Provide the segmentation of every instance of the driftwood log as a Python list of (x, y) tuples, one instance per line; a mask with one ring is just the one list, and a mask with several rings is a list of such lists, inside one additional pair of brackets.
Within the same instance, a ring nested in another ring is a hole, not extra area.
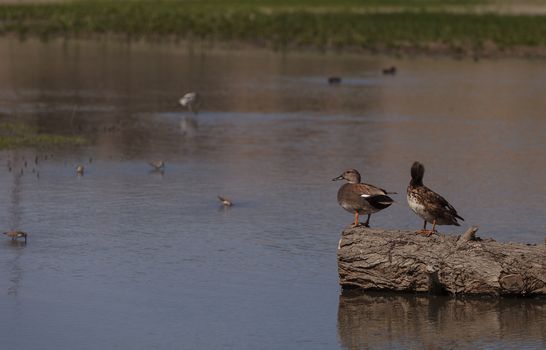
[(411, 231), (388, 230), (359, 227), (344, 230), (339, 244), (338, 255), (338, 266), (341, 286), (345, 289), (358, 288), (365, 290), (374, 290), (412, 292), (426, 292), (434, 294), (523, 295), (546, 295), (546, 244), (532, 245), (496, 242), (492, 239), (480, 239), (475, 237), (476, 228), (470, 228), (465, 234), (458, 236), (440, 234), (428, 237)]

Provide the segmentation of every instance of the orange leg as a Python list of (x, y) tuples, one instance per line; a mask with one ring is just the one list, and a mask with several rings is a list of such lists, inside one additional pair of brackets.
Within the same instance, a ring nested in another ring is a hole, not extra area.
[(435, 228), (436, 224), (436, 220), (433, 220), (432, 233), (437, 233), (436, 229)]
[(356, 227), (360, 226), (359, 218), (359, 214), (356, 210), (354, 218), (354, 222), (352, 226), (352, 227)]
[(419, 234), (425, 234), (423, 235), (429, 236), (436, 232), (435, 230), (436, 220), (433, 220), (433, 226), (432, 230), (427, 230), (426, 228), (427, 222), (425, 219), (423, 229), (415, 232)]

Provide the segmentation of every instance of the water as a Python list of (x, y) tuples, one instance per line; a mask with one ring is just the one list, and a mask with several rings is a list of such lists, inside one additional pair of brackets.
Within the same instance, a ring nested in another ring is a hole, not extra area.
[[(358, 168), (366, 181), (399, 193), (398, 204), (372, 217), (371, 225), (416, 230), (423, 224), (404, 204), (411, 163), (418, 159), (426, 165), (425, 183), (445, 196), (466, 220), (462, 228), (440, 227), (443, 232), (460, 233), (469, 224), (479, 224), (481, 236), (507, 241), (540, 243), (544, 242), (546, 139), (545, 62), (510, 60), (476, 62), (421, 58), (396, 60), (378, 56), (283, 54), (258, 51), (210, 51), (182, 45), (77, 41), (44, 43), (1, 39), (0, 48), (0, 122), (24, 121), (40, 132), (84, 136), (91, 142), (86, 146), (2, 151), (0, 157), (0, 221), (5, 230), (15, 228), (30, 232), (28, 246), (0, 241), (0, 331), (3, 347), (27, 349), (85, 349), (108, 348), (153, 349), (235, 348), (239, 349), (484, 348), (540, 349), (546, 346), (546, 303), (541, 300), (449, 299), (407, 295), (340, 295), (335, 254), (340, 231), (353, 220), (334, 200), (340, 183), (330, 181), (347, 168)], [(191, 90), (200, 91), (204, 101), (201, 113), (193, 118), (177, 104), (179, 97)], [(165, 160), (165, 173), (151, 172), (147, 161)], [(229, 196), (236, 204), (230, 208), (221, 208), (216, 195)], [(330, 74), (344, 77), (341, 85), (329, 86), (325, 81)], [(381, 67), (397, 65), (397, 76), (382, 76)], [(85, 176), (77, 177), (74, 171), (78, 163), (86, 166)], [(10, 173), (5, 165), (9, 158), (14, 166)]]

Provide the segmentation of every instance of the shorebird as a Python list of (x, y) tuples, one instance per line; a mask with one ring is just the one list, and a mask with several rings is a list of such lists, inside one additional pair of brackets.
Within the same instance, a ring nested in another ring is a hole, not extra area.
[(196, 92), (187, 92), (179, 101), (179, 102), (182, 106), (187, 107), (189, 111), (195, 114), (198, 114), (200, 106), (201, 106), (202, 102), (201, 95)]
[(220, 201), (224, 207), (225, 206), (228, 207), (233, 205), (233, 202), (229, 199), (225, 197), (221, 196), (217, 196)]
[(84, 174), (84, 166), (82, 165), (78, 165), (76, 168), (76, 174), (79, 176), (83, 176)]
[(19, 231), (16, 230), (12, 231), (4, 232), (3, 234), (11, 238), (12, 241), (14, 241), (18, 239), (19, 238), (24, 238), (24, 242), (27, 243), (27, 238), (28, 234), (22, 231)]
[(159, 160), (161, 161), (151, 161), (147, 163), (152, 167), (154, 171), (163, 171), (164, 169), (165, 164), (163, 160)]
[[(418, 233), (430, 235), (436, 232), (436, 225), (453, 225), (460, 226), (456, 219), (464, 220), (457, 212), (455, 208), (450, 204), (440, 195), (430, 189), (423, 184), (424, 166), (416, 160), (411, 167), (411, 180), (407, 190), (407, 201), (412, 211), (424, 220), (424, 225), (422, 230), (416, 231)], [(426, 229), (427, 221), (433, 225), (431, 230)]]
[[(361, 176), (357, 170), (353, 169), (349, 169), (339, 176), (331, 180), (333, 181), (342, 180), (347, 180), (348, 182), (340, 187), (337, 196), (337, 200), (341, 207), (349, 212), (354, 213), (354, 222), (351, 227), (355, 227), (363, 225), (369, 228), (369, 223), (371, 215), (390, 206), (395, 201), (387, 194), (397, 194), (394, 192), (388, 192), (385, 190), (369, 184), (361, 183)], [(362, 225), (359, 221), (359, 214), (368, 214), (366, 222)]]

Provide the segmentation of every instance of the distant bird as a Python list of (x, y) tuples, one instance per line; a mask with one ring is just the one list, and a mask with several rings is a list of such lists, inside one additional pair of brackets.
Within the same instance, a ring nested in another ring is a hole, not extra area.
[(331, 84), (340, 84), (342, 82), (342, 78), (337, 76), (332, 76), (328, 78), (328, 83)]
[[(385, 190), (369, 184), (361, 183), (361, 176), (357, 170), (353, 169), (349, 169), (339, 176), (331, 180), (333, 181), (342, 180), (347, 180), (348, 182), (340, 187), (338, 191), (337, 198), (338, 202), (342, 208), (354, 214), (354, 222), (352, 227), (363, 225), (369, 228), (369, 223), (371, 215), (390, 206), (395, 201), (387, 194), (397, 194), (394, 192), (388, 192)], [(362, 224), (359, 221), (359, 214), (368, 214), (366, 222)]]
[(388, 68), (385, 68), (382, 70), (383, 74), (388, 75), (395, 75), (397, 71), (397, 68), (394, 66), (392, 66)]
[(220, 201), (224, 206), (228, 207), (233, 205), (233, 202), (229, 199), (225, 197), (219, 196), (217, 196)]
[(76, 169), (76, 174), (79, 176), (83, 176), (84, 174), (84, 169), (85, 169), (83, 165), (78, 165)]
[(160, 160), (161, 161), (152, 161), (147, 163), (152, 167), (154, 171), (163, 171), (164, 169), (165, 164), (164, 161)]
[[(464, 220), (457, 212), (453, 206), (447, 202), (447, 200), (427, 187), (423, 185), (424, 167), (421, 163), (415, 161), (411, 168), (411, 180), (407, 190), (407, 199), (410, 209), (424, 220), (424, 224), (423, 229), (416, 232), (424, 234), (430, 235), (436, 232), (436, 225), (453, 225), (460, 226), (456, 219)], [(426, 229), (427, 221), (433, 225), (431, 230)]]
[(202, 102), (201, 95), (196, 92), (187, 92), (179, 101), (179, 102), (182, 106), (187, 107), (189, 111), (195, 114), (198, 114), (200, 106), (201, 106)]
[(27, 238), (28, 234), (22, 231), (7, 231), (9, 232), (4, 232), (3, 234), (11, 238), (12, 241), (14, 241), (18, 239), (19, 238), (24, 238), (24, 242), (27, 243)]

